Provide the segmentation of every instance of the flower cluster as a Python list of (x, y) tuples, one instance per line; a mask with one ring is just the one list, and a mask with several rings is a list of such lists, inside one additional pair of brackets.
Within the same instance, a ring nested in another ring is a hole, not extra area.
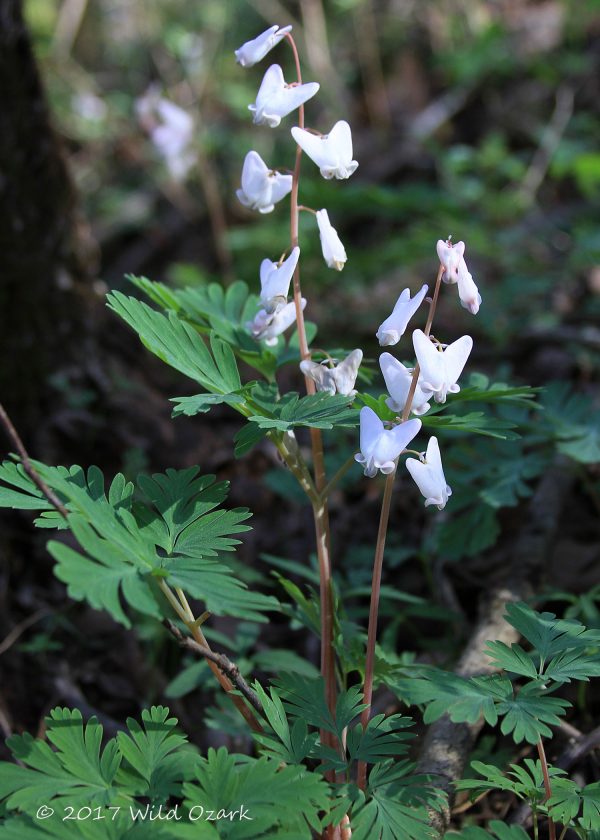
[[(388, 428), (372, 408), (365, 406), (360, 411), (360, 452), (355, 457), (367, 476), (394, 473), (399, 457), (422, 428), (422, 421), (417, 418), (431, 409), (431, 401), (444, 404), (448, 394), (460, 391), (458, 381), (472, 349), (472, 338), (466, 334), (447, 346), (429, 335), (430, 318), (426, 330), (415, 329), (412, 334), (416, 367), (408, 368), (387, 351), (380, 355), (380, 365), (389, 395), (386, 405), (399, 416)], [(303, 105), (319, 91), (318, 83), (286, 83), (281, 65), (273, 64), (265, 72), (254, 103), (248, 106), (255, 124), (275, 128), (291, 113), (300, 108), (300, 125), (290, 129), (297, 146), (318, 166), (323, 179), (348, 179), (359, 165), (353, 158), (352, 134), (348, 122), (339, 119), (327, 134), (303, 128)], [(290, 286), (300, 258), (300, 248), (296, 246), (276, 263), (266, 258), (260, 265), (260, 309), (247, 327), (254, 338), (270, 345), (276, 344), (279, 336), (294, 322), (298, 313), (296, 303), (288, 300)], [(256, 151), (250, 150), (244, 161), (238, 199), (245, 207), (263, 213), (272, 212), (276, 204), (294, 189), (294, 175), (269, 168)], [(480, 310), (481, 296), (464, 259), (465, 242), (452, 243), (449, 239), (436, 242), (440, 269), (434, 298), (439, 292), (440, 281), (457, 285), (460, 304), (474, 315)], [(330, 358), (320, 363), (305, 358), (299, 365), (305, 376), (313, 381), (317, 391), (354, 397), (357, 393), (354, 387), (363, 355), (362, 350), (356, 349), (341, 361)], [(425, 504), (443, 508), (452, 492), (445, 479), (437, 437), (431, 437), (424, 452), (406, 460), (407, 468), (425, 498)], [(411, 319), (426, 298), (428, 286), (424, 285), (412, 298), (408, 287), (402, 291), (391, 313), (378, 328), (376, 336), (382, 348), (396, 345), (405, 333)], [(252, 67), (290, 34), (291, 27), (273, 26), (235, 51), (237, 61), (244, 67)], [(341, 271), (347, 260), (346, 252), (325, 208), (315, 211), (323, 256), (328, 267)], [(307, 302), (303, 297), (299, 304), (303, 310)]]
[[(398, 415), (424, 415), (431, 407), (430, 400), (444, 404), (448, 393), (456, 393), (461, 389), (457, 382), (469, 357), (473, 344), (472, 338), (466, 334), (449, 345), (444, 345), (420, 329), (414, 329), (412, 336), (414, 353), (417, 360), (417, 369), (408, 368), (388, 352), (381, 353), (379, 362), (389, 396), (385, 404)], [(421, 429), (421, 421), (417, 419), (401, 420), (387, 430), (383, 422), (371, 408), (363, 407), (360, 414), (360, 453), (354, 457), (364, 468), (365, 475), (372, 477), (379, 471), (387, 475), (395, 470), (398, 458)], [(440, 509), (444, 508), (452, 492), (445, 479), (437, 437), (430, 437), (425, 453), (419, 453), (419, 459), (407, 458), (406, 466), (426, 500), (425, 505), (435, 505)], [(437, 246), (442, 281), (458, 284), (460, 303), (474, 315), (478, 312), (482, 299), (464, 260), (465, 245), (462, 241), (453, 246), (451, 242), (439, 240)], [(409, 322), (425, 298), (428, 288), (425, 284), (412, 299), (408, 288), (402, 292), (391, 314), (379, 327), (376, 336), (381, 346), (389, 346), (397, 344), (407, 328)]]
[[(260, 267), (261, 307), (247, 327), (254, 338), (270, 345), (277, 344), (277, 338), (295, 321), (295, 304), (288, 301), (289, 288), (301, 252), (296, 246), (286, 259), (277, 263), (265, 258)], [(348, 179), (359, 166), (353, 158), (351, 129), (346, 121), (340, 119), (326, 135), (300, 126), (292, 127), (291, 134), (298, 146), (315, 162), (324, 178)], [(265, 72), (254, 102), (248, 106), (255, 124), (276, 128), (283, 119), (302, 106), (319, 91), (319, 83), (286, 83), (281, 65), (273, 64)], [(237, 199), (247, 208), (264, 214), (272, 212), (276, 204), (293, 190), (293, 176), (288, 172), (281, 172), (268, 166), (256, 150), (250, 150), (245, 157)], [(352, 393), (356, 374), (350, 385), (347, 371), (351, 371), (361, 363), (352, 353), (350, 358), (333, 370), (320, 365), (305, 369), (305, 374), (314, 380), (318, 389), (334, 393)], [(251, 67), (260, 61), (290, 33), (292, 26), (281, 27), (274, 25), (235, 51), (236, 60), (242, 67)], [(313, 212), (317, 223), (324, 260), (329, 268), (341, 271), (347, 260), (346, 251), (324, 208)], [(307, 304), (302, 298), (302, 309)]]

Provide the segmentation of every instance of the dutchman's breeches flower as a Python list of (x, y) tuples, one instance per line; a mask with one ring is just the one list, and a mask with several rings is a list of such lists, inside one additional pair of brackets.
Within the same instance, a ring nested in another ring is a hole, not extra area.
[(451, 488), (447, 485), (443, 470), (438, 442), (436, 437), (431, 437), (428, 444), (424, 462), (413, 458), (407, 458), (406, 466), (411, 475), (425, 499), (425, 506), (436, 505), (440, 511), (444, 508), (452, 492)]
[(357, 392), (354, 388), (360, 364), (364, 353), (359, 349), (355, 349), (343, 361), (331, 368), (327, 367), (325, 363), (316, 363), (309, 360), (303, 360), (300, 364), (301, 371), (315, 382), (317, 391), (327, 392), (332, 395), (339, 394), (354, 397)]
[(272, 211), (275, 204), (283, 198), (291, 191), (293, 179), (291, 175), (284, 174), (270, 170), (256, 151), (251, 151), (246, 154), (243, 166), (241, 180), (241, 187), (236, 193), (238, 199), (244, 206), (264, 214)]
[(462, 306), (473, 314), (477, 314), (479, 310), (482, 300), (481, 296), (471, 274), (468, 270), (465, 260), (461, 258), (458, 271), (458, 290), (460, 301)]
[(447, 393), (456, 393), (460, 391), (457, 381), (461, 374), (473, 346), (473, 339), (467, 335), (461, 337), (444, 349), (438, 348), (423, 331), (417, 329), (413, 333), (413, 341), (415, 353), (420, 367), (423, 389), (432, 391), (435, 401), (443, 404), (446, 400)]
[[(412, 382), (413, 370), (406, 367), (389, 353), (382, 353), (379, 360), (381, 369), (390, 398), (386, 400), (386, 405), (393, 411), (399, 414), (404, 410)], [(416, 415), (421, 415), (427, 412), (431, 407), (428, 401), (432, 396), (433, 392), (422, 387), (422, 376), (419, 375), (411, 404), (411, 412)]]
[(379, 327), (376, 334), (380, 346), (389, 346), (397, 344), (407, 327), (408, 323), (424, 299), (428, 289), (428, 285), (423, 285), (420, 291), (411, 299), (409, 288), (404, 289), (397, 301), (391, 314)]
[(254, 39), (244, 43), (239, 49), (235, 50), (236, 61), (243, 67), (251, 67), (262, 60), (292, 29), (291, 25), (281, 28), (275, 24)]
[(461, 241), (453, 245), (449, 240), (445, 242), (440, 239), (437, 243), (437, 251), (440, 262), (444, 269), (443, 281), (447, 283), (458, 283), (458, 292), (461, 305), (473, 314), (477, 314), (482, 301), (481, 296), (464, 259), (465, 243)]
[(344, 268), (347, 257), (345, 249), (335, 229), (330, 223), (327, 210), (322, 209), (316, 212), (317, 223), (319, 229), (322, 251), (324, 259), (328, 267), (340, 271)]
[(369, 477), (374, 477), (379, 469), (384, 474), (392, 473), (396, 466), (396, 460), (402, 452), (418, 433), (422, 425), (420, 420), (412, 419), (395, 426), (389, 430), (385, 430), (383, 423), (374, 411), (365, 405), (360, 412), (360, 446), (361, 452), (355, 455), (355, 460), (364, 467), (364, 474)]
[(304, 129), (297, 127), (291, 129), (292, 136), (296, 142), (320, 169), (321, 175), (326, 179), (347, 179), (355, 172), (358, 166), (358, 162), (352, 159), (353, 151), (350, 125), (345, 121), (338, 121), (333, 127), (328, 135), (318, 136)]
[(264, 76), (257, 95), (255, 104), (247, 106), (253, 114), (253, 124), (263, 124), (273, 128), (278, 126), (283, 118), (303, 104), (317, 93), (320, 87), (318, 83), (313, 83), (286, 85), (281, 67), (276, 64), (268, 68)]
[(265, 310), (269, 313), (276, 312), (286, 304), (290, 284), (299, 259), (300, 248), (295, 246), (285, 261), (279, 264), (267, 259), (263, 260), (260, 267), (260, 275), (261, 289), (260, 300)]
[[(274, 313), (269, 313), (264, 309), (259, 310), (253, 321), (247, 323), (246, 326), (256, 340), (264, 340), (267, 346), (272, 346), (276, 344), (278, 336), (280, 335), (294, 323), (296, 319), (296, 312), (294, 300), (292, 301)], [(303, 311), (306, 304), (306, 299), (301, 298), (301, 307)]]
[(443, 281), (447, 283), (454, 283), (458, 282), (458, 271), (460, 260), (464, 257), (465, 243), (460, 241), (453, 245), (451, 241), (438, 240), (436, 247), (439, 260), (444, 269)]

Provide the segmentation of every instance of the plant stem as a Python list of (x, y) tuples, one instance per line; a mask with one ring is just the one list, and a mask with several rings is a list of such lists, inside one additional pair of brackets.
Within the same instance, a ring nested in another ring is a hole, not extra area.
[[(365, 732), (370, 718), (370, 710), (372, 699), (378, 617), (383, 561), (396, 469), (386, 477), (381, 510), (373, 568), (371, 596), (367, 640), (363, 702), (366, 706), (361, 715), (361, 724)], [(440, 265), (437, 276), (435, 288), (424, 331), (429, 336), (436, 307), (444, 268)], [(419, 367), (418, 362), (414, 369), (410, 388), (402, 414), (401, 421), (405, 422), (409, 416), (418, 379)], [(366, 787), (367, 775), (367, 762), (360, 761), (357, 768), (357, 784), (363, 791)]]
[[(188, 629), (196, 642), (203, 647), (210, 650), (210, 646), (201, 630), (195, 623), (195, 618), (184, 593), (181, 589), (176, 589), (178, 597), (174, 594), (164, 579), (159, 582), (160, 588), (175, 612)], [(207, 663), (223, 689), (229, 696), (252, 730), (256, 732), (264, 731), (257, 718), (241, 696), (235, 693), (234, 685), (213, 660), (206, 659)]]
[[(331, 579), (329, 517), (326, 499), (321, 496), (326, 483), (322, 438), (320, 430), (312, 428), (310, 432), (316, 489), (320, 496), (319, 502), (311, 499), (313, 511), (320, 582), (321, 629), (321, 672), (324, 680), (327, 704), (331, 711), (335, 709), (336, 695), (335, 668), (333, 652), (333, 597)], [(298, 245), (299, 212), (298, 205), (299, 183), (302, 149), (297, 145), (291, 193), (290, 224), (290, 236), (292, 248)], [(293, 278), (294, 300), (301, 359), (311, 359), (309, 351), (301, 302), (301, 291), (299, 267), (297, 265)], [(293, 37), (288, 33), (286, 37), (293, 51), (298, 85), (302, 83), (301, 69), (297, 48)], [(305, 376), (306, 390), (309, 395), (316, 393), (315, 383)], [(304, 108), (302, 104), (299, 108), (299, 127), (304, 128)], [(331, 743), (330, 733), (322, 731), (321, 736), (323, 743)]]
[(321, 491), (321, 497), (323, 500), (327, 500), (331, 492), (342, 478), (355, 463), (354, 455), (351, 455), (341, 466)]
[[(541, 764), (543, 776), (545, 792), (545, 803), (552, 795), (552, 791), (544, 745), (541, 737), (538, 737), (537, 748)], [(554, 822), (548, 815), (548, 820), (549, 840), (556, 840), (556, 831)]]

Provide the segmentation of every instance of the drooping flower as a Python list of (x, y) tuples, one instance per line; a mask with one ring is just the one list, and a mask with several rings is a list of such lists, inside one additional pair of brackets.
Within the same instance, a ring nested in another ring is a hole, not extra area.
[(291, 25), (281, 28), (276, 24), (260, 34), (254, 39), (244, 43), (239, 49), (235, 50), (236, 61), (243, 67), (251, 67), (263, 59), (285, 36), (292, 29)]
[(344, 247), (335, 229), (330, 223), (327, 210), (323, 209), (316, 212), (316, 216), (319, 229), (322, 250), (323, 256), (328, 267), (341, 272), (347, 260), (347, 255)]
[[(404, 410), (412, 382), (413, 370), (406, 367), (389, 353), (382, 353), (379, 360), (381, 369), (390, 398), (386, 400), (386, 405), (393, 411), (399, 414)], [(427, 412), (431, 407), (428, 401), (432, 396), (433, 392), (423, 387), (421, 374), (418, 378), (411, 405), (411, 412), (416, 415), (421, 415)]]
[(381, 346), (388, 346), (397, 344), (407, 327), (408, 323), (424, 299), (428, 289), (428, 285), (423, 285), (419, 292), (411, 299), (409, 288), (404, 289), (397, 301), (391, 314), (379, 327), (377, 331), (376, 336)]
[(319, 136), (298, 127), (291, 128), (291, 132), (295, 141), (320, 169), (321, 175), (326, 179), (347, 179), (355, 172), (358, 166), (358, 162), (352, 159), (353, 151), (351, 131), (349, 124), (345, 121), (338, 121), (327, 135)]
[(236, 193), (238, 200), (245, 206), (264, 214), (272, 211), (275, 204), (287, 195), (292, 189), (292, 175), (282, 174), (274, 170), (270, 170), (256, 151), (248, 151), (244, 161), (241, 179), (241, 187)]
[(447, 485), (443, 470), (438, 441), (436, 437), (430, 437), (428, 444), (424, 462), (413, 458), (407, 458), (406, 466), (411, 475), (425, 499), (425, 506), (436, 505), (440, 511), (444, 508), (452, 492), (451, 488)]
[(467, 309), (473, 314), (477, 314), (482, 301), (481, 296), (464, 259), (465, 243), (461, 241), (453, 245), (449, 240), (446, 242), (439, 240), (436, 247), (440, 263), (444, 268), (443, 281), (447, 283), (457, 283), (460, 302), (463, 307)]
[(300, 248), (295, 246), (285, 261), (280, 264), (267, 259), (263, 260), (260, 266), (260, 274), (261, 290), (260, 299), (266, 312), (271, 313), (278, 311), (286, 304), (291, 280), (297, 265), (300, 253)]
[(440, 263), (444, 268), (443, 281), (447, 283), (454, 283), (458, 282), (458, 269), (460, 261), (464, 255), (465, 246), (464, 242), (460, 241), (454, 244), (449, 240), (448, 241), (438, 240), (436, 247), (437, 252)]
[(482, 301), (481, 296), (471, 274), (468, 269), (465, 261), (463, 257), (460, 261), (458, 271), (458, 291), (461, 305), (473, 314), (477, 314)]
[(304, 374), (315, 382), (317, 391), (322, 391), (333, 395), (337, 393), (351, 397), (355, 396), (357, 392), (354, 388), (359, 367), (363, 357), (363, 351), (355, 348), (343, 361), (331, 368), (324, 363), (316, 363), (310, 360), (303, 360), (300, 364), (300, 368)]
[[(256, 315), (253, 321), (247, 322), (246, 326), (256, 340), (264, 340), (267, 346), (272, 346), (276, 344), (278, 336), (282, 334), (296, 319), (296, 312), (294, 300), (273, 313), (269, 313), (264, 309), (260, 309)], [(301, 298), (301, 307), (303, 311), (306, 304), (306, 299)]]
[(172, 177), (178, 181), (183, 181), (189, 171), (197, 161), (197, 155), (192, 146), (194, 134), (194, 120), (187, 112), (172, 102), (162, 97), (156, 88), (152, 87), (136, 102), (136, 112), (142, 126), (149, 134), (151, 141), (158, 153), (163, 159)]
[(283, 118), (295, 110), (318, 92), (320, 85), (315, 82), (287, 85), (284, 80), (283, 71), (279, 65), (275, 64), (268, 68), (264, 76), (257, 95), (255, 104), (247, 106), (253, 114), (253, 124), (264, 124), (270, 127), (277, 127)]
[(415, 353), (419, 364), (422, 377), (422, 387), (433, 392), (435, 401), (439, 403), (445, 403), (447, 393), (456, 393), (460, 391), (460, 387), (456, 383), (461, 374), (473, 346), (473, 341), (471, 337), (466, 335), (458, 339), (443, 350), (432, 343), (423, 331), (417, 329), (413, 333), (413, 341)]
[(355, 455), (355, 460), (364, 467), (364, 474), (369, 477), (374, 477), (379, 469), (384, 474), (392, 473), (396, 465), (396, 460), (409, 443), (418, 433), (422, 425), (420, 420), (414, 419), (401, 423), (388, 430), (384, 429), (383, 423), (374, 411), (365, 405), (360, 412), (360, 446), (361, 452)]

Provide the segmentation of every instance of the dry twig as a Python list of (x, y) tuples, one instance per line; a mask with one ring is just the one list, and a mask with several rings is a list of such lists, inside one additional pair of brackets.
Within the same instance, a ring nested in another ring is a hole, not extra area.
[(216, 664), (219, 668), (231, 681), (258, 713), (263, 714), (263, 706), (258, 696), (248, 684), (241, 674), (238, 666), (232, 662), (223, 654), (218, 653), (186, 636), (170, 621), (165, 619), (163, 623), (169, 631), (176, 639), (181, 646), (195, 653)]

